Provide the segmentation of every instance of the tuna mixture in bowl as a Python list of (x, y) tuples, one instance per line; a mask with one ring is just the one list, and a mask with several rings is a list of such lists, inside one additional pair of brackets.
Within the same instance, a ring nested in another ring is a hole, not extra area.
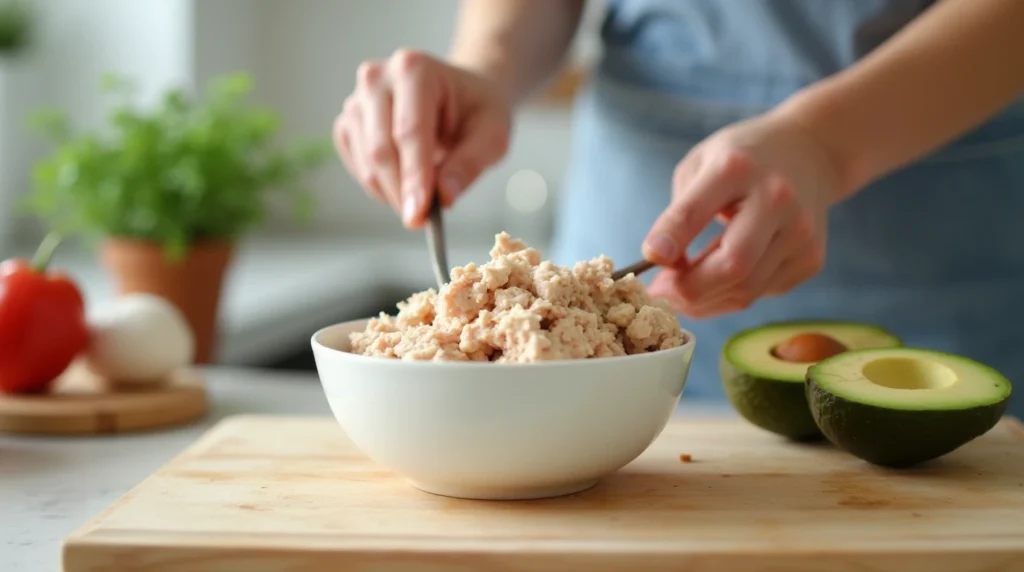
[(333, 415), (356, 447), (393, 476), (429, 493), (472, 499), (534, 499), (582, 492), (639, 457), (665, 428), (682, 396), (696, 341), (667, 308), (650, 299), (641, 282), (632, 276), (612, 281), (612, 261), (602, 256), (566, 269), (541, 260), (539, 252), (500, 233), (487, 263), (454, 268), (450, 285), (416, 294), (400, 304), (397, 316), (386, 315), (327, 326), (314, 334), (311, 341), (319, 377)]
[(365, 355), (406, 360), (528, 362), (633, 355), (683, 346), (687, 338), (672, 311), (646, 294), (643, 283), (633, 275), (612, 281), (613, 261), (604, 255), (568, 268), (541, 260), (540, 252), (501, 232), (490, 252), (491, 260), (480, 266), (471, 263), (451, 270), (451, 282), (438, 291), (431, 289), (415, 294), (398, 305), (398, 316), (383, 314), (370, 320), (365, 330), (351, 334), (352, 351)]

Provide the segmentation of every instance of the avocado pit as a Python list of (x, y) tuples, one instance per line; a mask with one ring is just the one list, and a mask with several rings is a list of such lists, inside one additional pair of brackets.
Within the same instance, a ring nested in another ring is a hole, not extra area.
[(806, 332), (797, 334), (785, 340), (772, 348), (771, 352), (773, 356), (784, 361), (795, 363), (814, 363), (843, 352), (849, 348), (830, 336), (815, 332)]

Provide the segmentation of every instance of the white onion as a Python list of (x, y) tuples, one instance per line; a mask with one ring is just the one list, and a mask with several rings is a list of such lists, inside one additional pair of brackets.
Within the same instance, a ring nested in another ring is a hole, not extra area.
[(116, 384), (137, 385), (163, 383), (176, 370), (191, 363), (194, 357), (195, 345), (194, 336), (185, 318), (178, 308), (164, 298), (150, 294), (139, 293), (123, 295), (90, 311), (87, 318), (92, 338), (84, 360), (87, 367), (101, 377)]

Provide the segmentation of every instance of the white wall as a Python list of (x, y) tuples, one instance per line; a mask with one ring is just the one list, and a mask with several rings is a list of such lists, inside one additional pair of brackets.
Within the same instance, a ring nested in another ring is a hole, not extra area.
[(193, 70), (197, 85), (203, 85), (210, 79), (218, 75), (235, 71), (249, 71), (263, 85), (263, 51), (260, 40), (263, 19), (260, 2), (253, 0), (193, 0)]
[[(37, 0), (40, 18), (37, 39), (33, 52), (40, 91), (37, 104), (57, 106), (67, 110), (76, 124), (85, 128), (96, 127), (103, 119), (106, 101), (98, 89), (100, 76), (107, 72), (118, 72), (134, 78), (138, 83), (143, 101), (150, 101), (166, 87), (191, 84), (192, 76), (192, 0)], [(35, 227), (23, 219), (21, 225), (24, 230)], [(25, 135), (33, 146), (38, 143), (34, 135)], [(35, 156), (47, 148), (39, 141)]]
[(116, 71), (138, 79), (144, 97), (150, 97), (168, 86), (186, 84), (192, 80), (192, 2), (187, 0), (39, 0), (43, 16), (39, 48), (47, 101), (68, 109), (74, 117), (92, 126), (102, 117), (103, 99), (97, 89), (99, 78), (105, 72)]

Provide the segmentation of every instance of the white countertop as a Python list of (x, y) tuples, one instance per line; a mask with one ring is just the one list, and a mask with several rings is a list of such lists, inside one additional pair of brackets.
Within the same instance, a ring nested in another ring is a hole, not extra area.
[[(257, 236), (241, 243), (224, 287), (221, 312), (221, 338), (218, 363), (225, 365), (254, 365), (261, 360), (274, 359), (294, 348), (295, 341), (308, 337), (323, 324), (324, 317), (337, 310), (375, 303), (391, 288), (403, 297), (434, 284), (426, 243), (421, 235), (411, 233), (406, 239), (389, 241), (317, 235)], [(96, 251), (70, 245), (57, 251), (52, 265), (66, 271), (79, 283), (88, 304), (98, 304), (114, 296), (114, 281), (99, 262)], [(466, 246), (468, 240), (449, 244), (449, 262), (452, 266), (486, 261), (492, 243), (485, 240), (474, 241), (475, 247)], [(32, 248), (22, 248), (20, 252), (30, 252)]]
[[(13, 436), (0, 434), (0, 571), (43, 572), (60, 570), (60, 549), (63, 539), (175, 456), (215, 423), (227, 416), (238, 414), (270, 414), (331, 416), (315, 374), (292, 374), (273, 371), (233, 368), (210, 368), (205, 374), (211, 398), (211, 411), (201, 422), (190, 426), (134, 435), (66, 438)], [(733, 414), (722, 404), (705, 405), (684, 401), (679, 411), (706, 414)]]

